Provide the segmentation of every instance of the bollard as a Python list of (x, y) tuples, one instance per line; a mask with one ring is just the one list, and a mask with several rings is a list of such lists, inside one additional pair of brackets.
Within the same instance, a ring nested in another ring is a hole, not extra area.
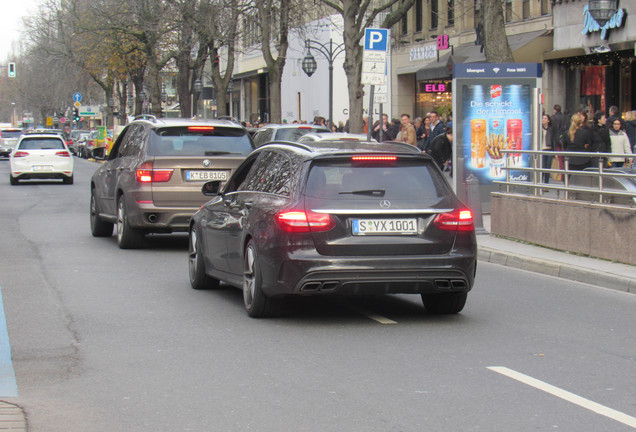
[(473, 214), (473, 219), (476, 233), (481, 234), (488, 233), (483, 226), (483, 221), (481, 205), (481, 200), (479, 192), (479, 179), (471, 173), (465, 181), (466, 199), (466, 203)]

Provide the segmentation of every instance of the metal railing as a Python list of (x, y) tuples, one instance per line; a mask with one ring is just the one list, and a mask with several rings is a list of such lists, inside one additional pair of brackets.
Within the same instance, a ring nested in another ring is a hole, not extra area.
[[(617, 154), (611, 153), (518, 150), (500, 150), (504, 154), (505, 164), (500, 168), (506, 172), (506, 181), (492, 181), (496, 184), (500, 184), (500, 192), (542, 196), (548, 192), (556, 193), (556, 199), (570, 199), (636, 207), (636, 173), (626, 173), (622, 168), (605, 168), (605, 161), (612, 157), (636, 160), (636, 155)], [(593, 166), (596, 170), (583, 171), (570, 169), (570, 157), (591, 157)], [(508, 154), (521, 155), (528, 154), (530, 158), (530, 167), (510, 166)], [(558, 157), (563, 157), (564, 169), (554, 169), (542, 166), (543, 156)], [(543, 182), (543, 173), (552, 174), (560, 174), (563, 179), (555, 184)], [(528, 179), (520, 180), (511, 178), (511, 171), (521, 171), (529, 173)], [(590, 186), (580, 186), (581, 183), (589, 180)], [(613, 187), (617, 182), (621, 184), (622, 189)]]

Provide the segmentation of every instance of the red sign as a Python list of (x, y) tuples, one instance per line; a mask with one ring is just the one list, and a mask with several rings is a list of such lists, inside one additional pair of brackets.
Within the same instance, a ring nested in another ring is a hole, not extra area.
[(66, 123), (66, 119), (65, 117), (61, 117), (59, 120), (59, 122), (63, 124), (64, 123)]
[(438, 50), (442, 50), (449, 49), (450, 45), (449, 44), (449, 36), (447, 35), (441, 35), (437, 36), (437, 48)]

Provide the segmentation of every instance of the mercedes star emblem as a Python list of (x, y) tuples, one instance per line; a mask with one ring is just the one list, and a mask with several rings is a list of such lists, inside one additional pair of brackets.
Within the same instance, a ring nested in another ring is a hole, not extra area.
[(383, 200), (380, 202), (380, 206), (385, 209), (387, 209), (391, 207), (391, 204), (389, 200)]

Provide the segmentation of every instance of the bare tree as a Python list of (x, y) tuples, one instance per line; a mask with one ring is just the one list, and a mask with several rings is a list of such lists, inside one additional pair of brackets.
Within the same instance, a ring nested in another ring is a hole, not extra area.
[(481, 15), (481, 29), (483, 29), (481, 36), (485, 53), (486, 61), (494, 63), (514, 62), (512, 52), (508, 42), (505, 30), (505, 22), (503, 12), (504, 1), (500, 0), (482, 0)]
[(365, 28), (372, 27), (375, 20), (381, 13), (389, 11), (380, 26), (388, 29), (401, 20), (402, 18), (414, 4), (414, 0), (390, 0), (373, 7), (377, 2), (370, 0), (342, 0), (338, 1), (332, 0), (322, 0), (324, 4), (332, 8), (343, 17), (344, 23), (343, 36), (345, 47), (345, 58), (343, 66), (347, 77), (349, 98), (350, 124), (349, 122), (350, 132), (361, 133), (363, 129), (363, 101), (364, 89), (361, 82), (362, 74), (362, 62), (363, 48), (360, 43), (364, 35)]

